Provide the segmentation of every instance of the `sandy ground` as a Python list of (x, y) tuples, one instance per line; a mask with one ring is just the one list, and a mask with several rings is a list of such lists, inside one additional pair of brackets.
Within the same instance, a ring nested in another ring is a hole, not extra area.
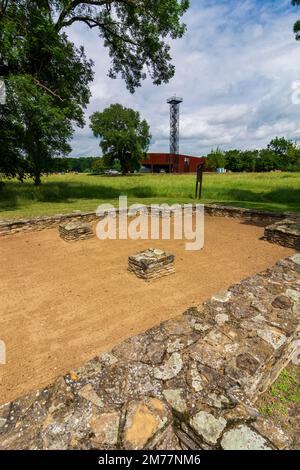
[[(65, 373), (123, 340), (165, 320), (180, 314), (188, 307), (200, 304), (211, 295), (248, 276), (263, 270), (281, 258), (290, 255), (293, 251), (259, 240), (263, 234), (262, 228), (241, 223), (237, 220), (206, 217), (205, 248), (198, 252), (186, 252), (182, 241), (100, 241), (96, 238), (71, 244), (66, 243), (59, 238), (57, 228), (40, 232), (17, 234), (0, 239), (0, 339), (5, 341), (7, 350), (7, 365), (0, 365), (0, 404), (11, 400), (29, 391), (49, 384), (59, 375)], [(128, 256), (151, 246), (168, 250), (176, 255), (176, 274), (150, 284), (138, 279), (126, 270)]]

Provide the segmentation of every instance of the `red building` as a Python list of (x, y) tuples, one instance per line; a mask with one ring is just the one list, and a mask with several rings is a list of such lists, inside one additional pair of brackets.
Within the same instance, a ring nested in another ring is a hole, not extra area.
[(141, 163), (142, 166), (150, 169), (152, 173), (158, 173), (162, 170), (166, 171), (166, 173), (196, 173), (198, 165), (199, 165), (205, 162), (205, 158), (200, 157), (196, 157), (185, 155), (178, 155), (163, 153), (149, 153), (146, 158)]

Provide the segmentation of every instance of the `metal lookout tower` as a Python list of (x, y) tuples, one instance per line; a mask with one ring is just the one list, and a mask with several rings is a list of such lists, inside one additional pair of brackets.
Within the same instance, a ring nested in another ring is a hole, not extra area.
[(175, 96), (174, 96), (167, 100), (167, 103), (170, 104), (170, 154), (177, 155), (179, 154), (179, 111), (180, 105), (183, 101), (183, 99)]

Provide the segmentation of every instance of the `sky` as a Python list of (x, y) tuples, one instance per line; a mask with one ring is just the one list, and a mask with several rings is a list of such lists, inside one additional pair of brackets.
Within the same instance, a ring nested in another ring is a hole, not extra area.
[(101, 111), (112, 103), (118, 103), (136, 110), (149, 122), (152, 138), (149, 152), (169, 152), (169, 107), (166, 100), (176, 94), (184, 99), (180, 109), (180, 153), (198, 156), (205, 155), (213, 149), (250, 149), (263, 148), (274, 136), (283, 136), (295, 140), (300, 140), (300, 90), (300, 68), (300, 42), (295, 41), (292, 29), (294, 23), (300, 16), (300, 8), (292, 7), (290, 0), (191, 0), (191, 7), (182, 20), (188, 25), (184, 38), (171, 42), (171, 52), (176, 71), (174, 78), (167, 84), (156, 86), (148, 79), (131, 95), (122, 79), (112, 80), (107, 75), (110, 64), (110, 58), (95, 30), (90, 30), (84, 25), (73, 25), (67, 34), (76, 45), (83, 45), (89, 58), (94, 61), (95, 76), (91, 88), (92, 96), (86, 112), (87, 125), (82, 129), (76, 129), (73, 140), (71, 156), (100, 156), (99, 139), (94, 138), (88, 124), (90, 115), (96, 111)]

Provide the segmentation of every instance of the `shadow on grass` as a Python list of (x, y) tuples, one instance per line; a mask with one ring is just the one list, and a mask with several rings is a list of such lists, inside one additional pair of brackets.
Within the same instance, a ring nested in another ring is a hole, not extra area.
[(37, 202), (52, 203), (70, 203), (80, 199), (107, 200), (116, 199), (122, 195), (126, 195), (131, 198), (151, 198), (157, 195), (153, 188), (149, 186), (138, 186), (131, 188), (118, 188), (106, 185), (83, 184), (70, 182), (45, 182), (39, 188), (28, 184), (14, 183), (15, 182), (6, 184), (0, 194), (0, 209), (5, 210), (15, 209), (23, 203)]
[(216, 195), (213, 190), (210, 195), (210, 191), (204, 191), (204, 198), (214, 200), (216, 203), (240, 207), (255, 208), (259, 209), (260, 207), (271, 210), (294, 211), (300, 211), (300, 178), (299, 181), (299, 188), (279, 188), (261, 192), (253, 191), (248, 189), (224, 188)]
[[(169, 198), (175, 201), (177, 196), (181, 199), (185, 197), (190, 200), (194, 197), (190, 187), (182, 188), (177, 186), (174, 178), (174, 185), (167, 187), (154, 184), (143, 185), (141, 180), (136, 179), (137, 186), (127, 187), (120, 178), (120, 188), (114, 177), (111, 183), (106, 180), (104, 185), (99, 177), (99, 183), (86, 183), (69, 181), (62, 182), (46, 181), (39, 187), (35, 187), (30, 183), (8, 182), (0, 192), (0, 210), (4, 211), (15, 210), (23, 206), (30, 205), (36, 202), (45, 203), (55, 203), (70, 204), (82, 199), (103, 201), (108, 200), (115, 200), (122, 195), (126, 195), (132, 200), (151, 199)], [(299, 180), (299, 187), (280, 187), (261, 192), (248, 189), (227, 187), (204, 187), (203, 199), (207, 201), (241, 207), (258, 208), (280, 211), (287, 210), (300, 211), (300, 177)]]
[(265, 202), (282, 204), (291, 203), (300, 203), (300, 178), (299, 181), (299, 188), (279, 188), (273, 189), (269, 191), (259, 192), (255, 192), (250, 190), (244, 189), (230, 189), (225, 191), (228, 196), (234, 200), (238, 201)]

